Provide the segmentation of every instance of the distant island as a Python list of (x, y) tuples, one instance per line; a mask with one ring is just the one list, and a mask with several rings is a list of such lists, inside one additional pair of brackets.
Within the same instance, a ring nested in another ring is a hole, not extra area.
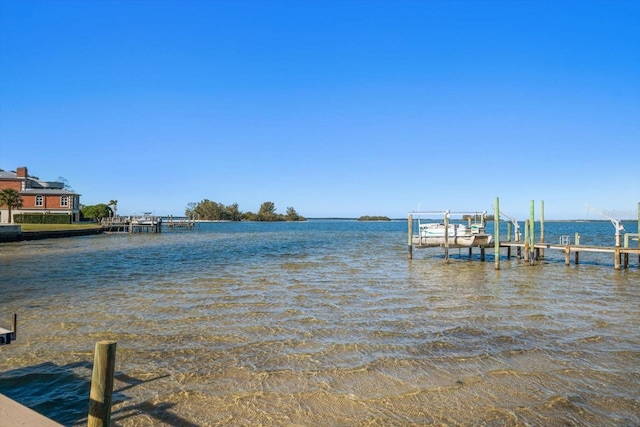
[(388, 217), (384, 216), (362, 216), (357, 219), (359, 221), (388, 221), (392, 220)]
[(262, 203), (257, 213), (240, 211), (238, 204), (227, 205), (206, 199), (196, 203), (189, 203), (185, 211), (185, 215), (189, 218), (210, 221), (263, 221), (267, 222), (282, 221), (306, 221), (306, 218), (298, 214), (293, 207), (287, 207), (285, 214), (276, 213), (276, 208), (274, 203), (269, 201)]

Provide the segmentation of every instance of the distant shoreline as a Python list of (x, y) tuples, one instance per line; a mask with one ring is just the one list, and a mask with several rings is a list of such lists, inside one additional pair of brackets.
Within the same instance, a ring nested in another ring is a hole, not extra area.
[[(74, 237), (102, 234), (105, 230), (93, 224), (87, 226), (78, 225), (72, 228), (67, 225), (60, 225), (59, 229), (53, 228), (49, 224), (47, 229), (37, 230), (31, 230), (15, 232), (0, 232), (0, 243), (36, 240), (51, 238)], [(342, 221), (365, 222), (392, 222), (407, 221), (407, 218), (392, 218), (388, 220), (359, 220), (358, 218), (336, 217), (320, 217), (316, 218), (307, 218), (307, 221), (299, 221), (297, 222), (320, 221)], [(611, 220), (603, 219), (577, 219), (567, 220), (545, 219), (545, 223), (607, 223)], [(271, 221), (241, 221), (219, 220), (195, 220), (196, 223), (225, 223), (238, 222), (271, 223)], [(432, 221), (437, 222), (442, 221), (442, 218), (421, 218), (422, 221)], [(5, 227), (14, 227), (22, 224), (0, 224), (0, 228)], [(632, 219), (621, 220), (622, 223), (634, 223), (638, 220)], [(488, 220), (489, 224), (494, 220)], [(523, 222), (526, 220), (520, 220), (517, 222)], [(534, 222), (538, 223), (541, 221), (537, 220)], [(276, 221), (279, 222), (287, 222), (285, 221)], [(500, 222), (508, 222), (503, 220)]]

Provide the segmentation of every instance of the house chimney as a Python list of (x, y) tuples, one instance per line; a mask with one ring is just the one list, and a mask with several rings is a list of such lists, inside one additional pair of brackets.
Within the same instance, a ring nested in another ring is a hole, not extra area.
[(16, 170), (16, 177), (19, 178), (28, 178), (27, 167), (18, 167)]

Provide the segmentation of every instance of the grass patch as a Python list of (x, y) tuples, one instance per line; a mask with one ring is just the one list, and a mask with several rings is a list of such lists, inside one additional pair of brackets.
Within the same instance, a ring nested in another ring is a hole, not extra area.
[(100, 224), (96, 223), (83, 223), (79, 224), (21, 224), (21, 231), (25, 232), (32, 231), (57, 231), (72, 230), (91, 229), (95, 229), (100, 228)]

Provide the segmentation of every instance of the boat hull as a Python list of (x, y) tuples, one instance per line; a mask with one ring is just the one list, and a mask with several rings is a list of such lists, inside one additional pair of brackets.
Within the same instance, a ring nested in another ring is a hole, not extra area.
[(445, 241), (445, 236), (413, 236), (412, 240), (412, 244), (417, 248), (442, 247), (448, 246), (450, 248), (481, 247), (486, 247), (492, 243), (492, 236), (488, 234), (473, 234), (469, 235), (448, 236), (448, 241)]

